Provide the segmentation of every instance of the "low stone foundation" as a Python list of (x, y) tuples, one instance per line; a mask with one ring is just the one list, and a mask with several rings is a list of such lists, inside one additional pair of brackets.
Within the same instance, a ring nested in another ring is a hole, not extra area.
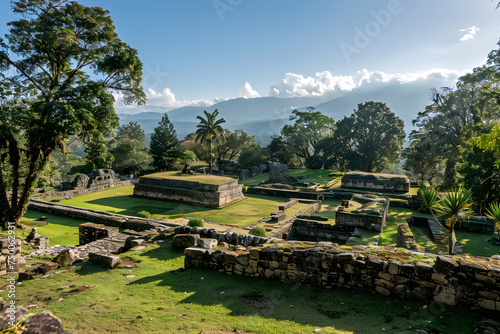
[(89, 223), (86, 223), (79, 225), (79, 246), (84, 245), (97, 240), (102, 239), (116, 235), (119, 231), (119, 227), (109, 227), (101, 224)]
[(436, 256), (434, 265), (421, 263), (411, 264), (384, 260), (373, 254), (366, 256), (361, 252), (369, 252), (368, 248), (360, 247), (355, 251), (345, 253), (337, 246), (323, 242), (312, 245), (307, 250), (303, 246), (296, 248), (288, 241), (287, 244), (273, 244), (261, 249), (255, 248), (240, 252), (225, 250), (209, 250), (196, 246), (185, 249), (185, 266), (215, 270), (223, 273), (254, 277), (262, 277), (303, 283), (328, 288), (346, 288), (357, 287), (374, 291), (387, 296), (392, 296), (402, 299), (416, 299), (433, 301), (452, 306), (478, 307), (484, 309), (500, 311), (500, 262), (495, 259), (484, 258), (472, 260), (442, 256)]
[(409, 223), (400, 223), (402, 224), (398, 224), (397, 241), (397, 247), (399, 247), (415, 251), (426, 251), (423, 249), (419, 249), (419, 246), (415, 243), (415, 238), (408, 224)]
[[(138, 184), (134, 186), (134, 196), (160, 200), (179, 202), (215, 208), (221, 208), (244, 199), (242, 191), (243, 185), (238, 184), (238, 180), (225, 177), (219, 177), (216, 180), (220, 184), (206, 183), (201, 176), (184, 176), (185, 180), (170, 178), (166, 172), (167, 176), (162, 177), (155, 174), (147, 176), (141, 177)], [(205, 177), (217, 178), (209, 175)]]
[(288, 235), (288, 240), (311, 240), (318, 241), (320, 240), (325, 241), (340, 240), (347, 241), (356, 228), (353, 226), (341, 226), (334, 224), (316, 221), (309, 217), (305, 217), (303, 218), (298, 218), (293, 221), (292, 227)]
[(376, 190), (398, 192), (408, 192), (410, 187), (409, 179), (403, 175), (370, 173), (358, 172), (347, 172), (342, 178), (341, 187), (353, 188), (371, 190)]

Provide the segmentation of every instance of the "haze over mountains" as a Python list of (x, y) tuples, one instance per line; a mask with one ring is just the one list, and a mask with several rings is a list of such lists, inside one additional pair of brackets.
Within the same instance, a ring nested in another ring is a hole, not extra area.
[(187, 106), (175, 109), (165, 107), (148, 105), (138, 108), (139, 113), (130, 115), (130, 109), (125, 110), (128, 114), (121, 113), (122, 109), (117, 106), (117, 111), (120, 117), (120, 124), (137, 121), (147, 134), (151, 134), (166, 111), (176, 129), (179, 139), (183, 139), (186, 135), (195, 131), (198, 123), (196, 116), (202, 115), (204, 110), (211, 112), (215, 109), (219, 110), (220, 114), (226, 121), (224, 127), (231, 130), (242, 129), (251, 135), (255, 135), (258, 143), (262, 145), (268, 145), (271, 136), (279, 134), (284, 124), (291, 124), (289, 117), (294, 109), (304, 110), (311, 105), (326, 115), (338, 120), (351, 114), (358, 104), (368, 101), (385, 102), (391, 110), (405, 122), (405, 130), (408, 135), (413, 127), (411, 122), (427, 105), (431, 104), (431, 89), (454, 85), (457, 78), (437, 75), (433, 75), (428, 77), (406, 82), (400, 80), (376, 81), (367, 82), (349, 91), (336, 91), (327, 95), (318, 97), (274, 97), (238, 98), (226, 100), (209, 106)]

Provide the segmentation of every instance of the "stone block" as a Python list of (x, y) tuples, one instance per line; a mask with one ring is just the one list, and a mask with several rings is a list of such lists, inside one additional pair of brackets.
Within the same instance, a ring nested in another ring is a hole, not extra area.
[(437, 256), (436, 259), (434, 267), (436, 269), (439, 271), (454, 271), (458, 269), (459, 265), (456, 261), (448, 257), (442, 256)]
[(455, 294), (451, 294), (442, 292), (437, 295), (434, 298), (435, 301), (449, 306), (456, 306), (456, 296)]
[(186, 248), (191, 247), (197, 245), (197, 240), (201, 237), (197, 234), (179, 234), (175, 235), (172, 241), (172, 245), (175, 247), (180, 248)]
[(116, 267), (116, 266), (120, 261), (120, 257), (116, 255), (101, 253), (95, 253), (91, 252), (90, 254), (89, 252), (89, 258), (90, 262), (95, 264), (104, 265), (105, 267), (110, 269)]
[(478, 306), (484, 309), (491, 310), (496, 310), (496, 308), (495, 301), (487, 299), (483, 299), (478, 302)]
[(24, 324), (26, 329), (24, 333), (27, 334), (61, 334), (65, 331), (61, 320), (53, 315), (51, 312), (47, 310), (28, 317)]
[(381, 286), (377, 285), (375, 288), (375, 291), (382, 294), (386, 296), (389, 296), (390, 294), (390, 290)]
[(8, 308), (3, 309), (0, 313), (0, 331), (2, 331), (8, 328), (9, 326), (8, 322), (12, 321), (13, 320), (9, 317), (13, 314), (15, 315), (15, 320), (16, 324), (18, 322), (25, 316), (30, 312), (27, 308), (21, 306), (17, 306), (14, 311)]
[(59, 254), (55, 259), (55, 263), (56, 262), (61, 266), (65, 266), (73, 264), (77, 259), (78, 261), (78, 256), (75, 254), (73, 250), (69, 249), (67, 249)]
[(217, 239), (204, 238), (201, 238), (197, 239), (197, 245), (203, 248), (208, 249), (214, 248), (217, 247), (218, 241)]
[(37, 271), (44, 275), (49, 272), (52, 271), (56, 270), (59, 266), (59, 264), (55, 262), (48, 262), (39, 267), (38, 266)]

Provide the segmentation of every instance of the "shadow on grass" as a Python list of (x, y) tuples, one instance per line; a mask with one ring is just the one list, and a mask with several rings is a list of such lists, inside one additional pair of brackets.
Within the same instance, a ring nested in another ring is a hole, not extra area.
[[(141, 278), (128, 284), (137, 285), (153, 283), (172, 290), (177, 293), (187, 295), (178, 303), (191, 305), (208, 306), (220, 305), (229, 310), (231, 316), (254, 316), (271, 319), (278, 319), (318, 327), (332, 326), (335, 322), (335, 328), (356, 332), (360, 328), (374, 325), (391, 328), (399, 333), (406, 333), (408, 326), (427, 326), (431, 328), (449, 328), (453, 321), (452, 318), (460, 315), (465, 318), (470, 315), (466, 309), (445, 308), (434, 303), (427, 308), (428, 302), (408, 301), (401, 301), (368, 291), (355, 289), (347, 290), (331, 290), (305, 285), (295, 282), (286, 282), (261, 278), (254, 278), (231, 275), (195, 268), (182, 271), (173, 271)], [(468, 325), (460, 325), (470, 328), (472, 321), (464, 320)]]

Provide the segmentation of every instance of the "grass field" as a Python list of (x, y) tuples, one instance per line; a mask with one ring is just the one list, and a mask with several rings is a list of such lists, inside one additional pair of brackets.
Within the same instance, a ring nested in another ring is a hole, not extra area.
[[(293, 169), (289, 170), (289, 176), (303, 176), (307, 174), (308, 177), (300, 181), (307, 182), (315, 182), (319, 183), (323, 185), (337, 178), (340, 178), (340, 176), (330, 176), (328, 175), (336, 171), (324, 170), (319, 170), (307, 169), (301, 168), (303, 169)], [(250, 178), (240, 181), (240, 183), (248, 186), (251, 185), (259, 185), (262, 181), (266, 181), (270, 178), (268, 173), (263, 173), (263, 174)]]
[(248, 226), (274, 211), (278, 210), (279, 205), (288, 201), (286, 198), (277, 198), (250, 194), (246, 194), (247, 199), (221, 209), (213, 209), (191, 205), (132, 197), (133, 191), (133, 186), (127, 186), (125, 187), (113, 188), (99, 192), (83, 195), (59, 202), (63, 204), (71, 205), (90, 209), (99, 210), (122, 214), (126, 215), (137, 216), (137, 213), (145, 210), (156, 216), (164, 216), (169, 219), (182, 218), (199, 218), (223, 224), (239, 226)]
[[(84, 264), (80, 270), (74, 270), (56, 275), (52, 278), (26, 282), (16, 287), (16, 305), (37, 305), (31, 312), (49, 310), (62, 320), (67, 331), (76, 334), (109, 333), (221, 333), (223, 329), (239, 330), (257, 334), (290, 333), (361, 333), (365, 334), (380, 333), (412, 334), (419, 328), (432, 329), (448, 333), (472, 333), (474, 321), (480, 317), (479, 312), (466, 309), (447, 307), (421, 302), (396, 300), (376, 293), (358, 290), (331, 290), (304, 285), (257, 278), (248, 278), (195, 269), (178, 272), (184, 261), (182, 252), (172, 248), (169, 241), (158, 247), (152, 246), (140, 251), (121, 254), (122, 258), (127, 256), (136, 262), (137, 267), (109, 270), (90, 264)], [(92, 285), (93, 289), (68, 296), (82, 285)], [(1, 291), (0, 296), (7, 298), (7, 291)], [(481, 311), (481, 316), (488, 316), (485, 311)]]

